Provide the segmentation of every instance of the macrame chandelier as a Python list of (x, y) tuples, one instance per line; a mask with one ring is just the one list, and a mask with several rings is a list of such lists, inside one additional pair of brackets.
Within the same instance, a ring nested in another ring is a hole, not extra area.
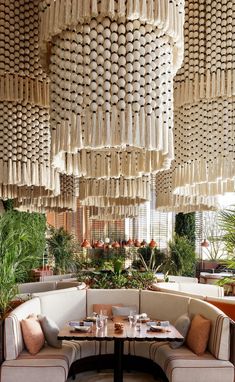
[(175, 194), (193, 196), (211, 196), (235, 190), (235, 63), (235, 28), (233, 20), (233, 16), (235, 9), (235, 3), (230, 0), (209, 0), (205, 2), (198, 0), (193, 2), (186, 1), (185, 14), (185, 55), (184, 64), (175, 78), (175, 147), (177, 147), (176, 164), (173, 174), (173, 182), (172, 186)]
[(56, 196), (51, 196), (49, 191), (47, 195), (35, 197), (33, 193), (27, 197), (23, 195), (14, 200), (14, 207), (22, 211), (37, 212), (42, 212), (55, 211), (60, 212), (68, 210), (76, 211), (77, 207), (77, 201), (79, 193), (79, 184), (78, 179), (71, 176), (60, 175), (60, 194)]
[[(45, 65), (49, 62), (49, 74), (51, 81), (51, 113), (52, 153), (55, 167), (60, 171), (75, 174), (80, 171), (77, 164), (80, 151), (95, 150), (95, 156), (102, 155), (104, 149), (118, 156), (120, 151), (131, 149), (135, 156), (153, 150), (159, 153), (150, 170), (144, 173), (155, 172), (168, 168), (174, 156), (173, 149), (173, 77), (181, 64), (183, 55), (183, 0), (138, 0), (134, 1), (116, 0), (75, 0), (71, 1), (59, 0), (45, 0), (40, 3), (41, 19), (40, 48)], [(65, 152), (71, 157), (69, 172)], [(104, 160), (109, 163), (109, 158), (105, 156)], [(137, 173), (143, 173), (141, 169), (137, 169)]]
[(59, 193), (59, 175), (51, 167), (50, 147), (51, 143), (49, 120), (49, 82), (39, 63), (38, 36), (39, 30), (39, 22), (38, 1), (20, 0), (1, 1), (0, 10), (0, 26), (1, 30), (0, 53), (0, 198), (13, 198), (32, 195), (36, 196), (50, 193), (55, 195)]
[(234, 116), (235, 70), (234, 61), (235, 51), (232, 42), (234, 38), (234, 30), (231, 17), (234, 7), (231, 1), (199, 1), (191, 2), (187, 0), (185, 6), (185, 57), (183, 66), (175, 78), (175, 88), (174, 97), (175, 111), (174, 116), (175, 124), (174, 129), (175, 159), (170, 170), (156, 175), (156, 185), (157, 209), (164, 210), (173, 210), (177, 212), (188, 212), (200, 210), (212, 210), (219, 209), (220, 205), (216, 195), (230, 191), (234, 191), (235, 161), (235, 152), (234, 147), (235, 141)]

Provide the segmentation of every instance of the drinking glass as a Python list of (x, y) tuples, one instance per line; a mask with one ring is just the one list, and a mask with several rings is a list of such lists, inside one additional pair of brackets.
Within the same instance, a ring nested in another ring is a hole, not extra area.
[(96, 328), (98, 329), (102, 329), (104, 326), (104, 320), (103, 316), (99, 315), (96, 317)]
[(134, 327), (134, 325), (135, 327), (137, 322), (138, 316), (135, 314), (131, 314), (130, 312), (130, 315), (128, 317), (130, 325)]

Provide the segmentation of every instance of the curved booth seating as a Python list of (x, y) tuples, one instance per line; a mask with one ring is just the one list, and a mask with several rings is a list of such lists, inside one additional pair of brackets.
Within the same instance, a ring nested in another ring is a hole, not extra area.
[(89, 360), (97, 356), (113, 354), (113, 342), (105, 340), (101, 342), (95, 341), (63, 341), (62, 348), (58, 349), (45, 344), (37, 355), (30, 355), (25, 348), (21, 328), (21, 321), (33, 313), (45, 315), (53, 320), (61, 329), (69, 320), (80, 320), (89, 315), (93, 312), (93, 304), (110, 304), (114, 305), (121, 304), (125, 306), (135, 305), (138, 311), (158, 320), (169, 320), (173, 325), (180, 316), (187, 314), (191, 320), (198, 314), (209, 320), (211, 327), (207, 349), (203, 355), (198, 356), (184, 344), (179, 348), (172, 348), (168, 342), (125, 342), (124, 353), (133, 356), (141, 357), (142, 361), (147, 359), (160, 366), (170, 382), (196, 382), (200, 381), (227, 382), (234, 382), (234, 367), (229, 360), (229, 338), (230, 334), (229, 319), (221, 310), (206, 302), (188, 297), (173, 294), (143, 290), (126, 289), (110, 290), (104, 289), (71, 290), (67, 289), (39, 294), (16, 308), (5, 320), (5, 359), (1, 369), (1, 382), (10, 382), (14, 381), (21, 382), (49, 382), (53, 381), (60, 382), (65, 382), (68, 376), (69, 370), (74, 365), (89, 357)]
[(18, 284), (18, 292), (17, 297), (18, 297), (24, 300), (24, 299), (28, 299), (28, 297), (35, 293), (39, 293), (43, 292), (54, 291), (60, 289), (74, 288), (79, 289), (85, 289), (87, 285), (83, 282), (79, 282), (76, 278), (71, 278), (69, 279), (65, 279), (50, 281), (45, 281), (33, 282)]
[(224, 288), (217, 285), (213, 285), (194, 283), (167, 282), (159, 282), (157, 283), (153, 283), (151, 287), (152, 290), (166, 293), (170, 293), (185, 296), (190, 296), (196, 298), (204, 299), (206, 297), (223, 297), (224, 295)]

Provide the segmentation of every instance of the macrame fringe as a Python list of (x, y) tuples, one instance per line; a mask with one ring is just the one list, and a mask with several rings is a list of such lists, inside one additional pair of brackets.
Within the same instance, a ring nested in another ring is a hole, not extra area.
[(94, 179), (79, 179), (79, 199), (83, 200), (91, 196), (99, 197), (100, 196), (113, 197), (118, 198), (124, 196), (124, 197), (133, 198), (139, 197), (140, 199), (150, 200), (150, 177), (148, 176), (132, 179), (127, 179), (122, 177), (119, 179), (102, 179), (98, 180)]
[(173, 188), (174, 194), (185, 195), (201, 195), (205, 196), (207, 195), (212, 196), (226, 193), (227, 192), (234, 192), (235, 186), (235, 158), (228, 155), (226, 158), (218, 156), (216, 160), (212, 162), (207, 162), (204, 160), (199, 160), (184, 164), (175, 168), (173, 180)]
[(24, 192), (28, 193), (30, 191), (30, 187), (36, 187), (43, 192), (43, 188), (47, 193), (47, 189), (52, 195), (58, 195), (60, 192), (59, 174), (50, 166), (43, 164), (32, 162), (29, 160), (26, 162), (14, 162), (10, 159), (6, 162), (0, 159), (0, 185), (1, 191), (0, 197), (7, 198), (7, 194), (10, 199), (14, 194), (19, 196), (24, 194)]
[(105, 178), (118, 178), (122, 176), (128, 178), (132, 178), (139, 177), (143, 175), (155, 174), (163, 170), (167, 170), (170, 168), (171, 160), (157, 151), (143, 151), (134, 150), (125, 151), (111, 150), (113, 151), (107, 150), (82, 150), (75, 154), (67, 153), (69, 154), (60, 153), (54, 157), (52, 165), (58, 172), (69, 175), (72, 175), (76, 177), (94, 178), (98, 179)]
[(60, 212), (68, 210), (76, 211), (77, 207), (77, 198), (75, 197), (63, 195), (60, 195), (56, 197), (43, 197), (43, 196), (36, 198), (25, 198), (21, 199), (19, 198), (15, 201), (14, 202), (14, 208), (15, 208), (21, 211), (34, 212), (38, 212), (42, 213), (44, 212), (55, 211)]
[(172, 149), (172, 121), (169, 117), (168, 124), (162, 125), (161, 117), (155, 116), (154, 112), (151, 116), (146, 114), (144, 108), (141, 108), (139, 114), (133, 111), (131, 105), (128, 105), (127, 110), (123, 111), (118, 110), (116, 106), (112, 107), (111, 113), (103, 112), (102, 108), (98, 108), (97, 113), (92, 112), (88, 109), (85, 110), (85, 118), (80, 118), (82, 116), (70, 113), (70, 121), (63, 121), (58, 125), (55, 120), (51, 120), (51, 124), (53, 135), (52, 155), (54, 156), (64, 151), (70, 153), (75, 153), (83, 148), (90, 149), (100, 149), (110, 147), (117, 149), (125, 147), (132, 147), (151, 150), (163, 150), (163, 154), (167, 156), (170, 152), (170, 157), (173, 158)]
[(177, 213), (181, 212), (186, 213), (198, 211), (214, 211), (220, 208), (219, 207), (217, 200), (213, 197), (191, 196), (173, 195), (170, 193), (158, 193), (156, 199), (156, 207), (155, 205), (156, 210), (163, 212), (171, 212), (173, 211)]
[(146, 202), (146, 200), (144, 199), (138, 198), (132, 199), (134, 198), (126, 198), (122, 197), (118, 198), (104, 197), (88, 197), (85, 199), (80, 201), (80, 204), (86, 206), (106, 207), (119, 206), (119, 205), (128, 206), (136, 206)]
[[(181, 1), (179, 6), (176, 1), (162, 0), (128, 0), (127, 2), (123, 0), (104, 0), (100, 1), (96, 0), (45, 0), (40, 8), (40, 39), (39, 37), (41, 56), (44, 57), (48, 49), (47, 43), (52, 41), (53, 37), (67, 29), (76, 27), (80, 23), (89, 23), (90, 20), (99, 16), (106, 17), (116, 20), (124, 17), (128, 20), (132, 20), (139, 19), (148, 24), (154, 25), (160, 29), (167, 35), (172, 38), (175, 45), (175, 61), (174, 71), (176, 72), (182, 64), (183, 52), (183, 44), (184, 0)], [(43, 58), (43, 63), (47, 62)]]
[(139, 207), (133, 206), (124, 206), (120, 205), (122, 206), (101, 207), (95, 207), (91, 208), (91, 212), (89, 217), (92, 219), (102, 220), (107, 220), (106, 218), (108, 217), (108, 220), (117, 220), (123, 219), (128, 217), (131, 218), (138, 216), (139, 211)]
[(17, 74), (11, 74), (5, 73), (4, 75), (0, 75), (0, 101), (24, 101), (33, 104), (49, 108), (50, 103), (49, 98), (49, 83), (46, 81), (41, 81), (37, 79), (33, 79), (25, 77), (22, 77)]
[(190, 82), (187, 78), (184, 82), (176, 82), (174, 92), (174, 104), (176, 108), (188, 103), (192, 103), (197, 102), (204, 99), (212, 99), (220, 97), (231, 97), (235, 95), (235, 70), (222, 71), (219, 69), (215, 72), (211, 73), (208, 71), (206, 75), (200, 75), (196, 74), (194, 80)]

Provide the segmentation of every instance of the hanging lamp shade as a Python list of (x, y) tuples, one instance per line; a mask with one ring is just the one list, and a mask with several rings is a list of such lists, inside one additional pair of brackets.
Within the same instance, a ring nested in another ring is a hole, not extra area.
[(156, 241), (153, 239), (152, 239), (149, 244), (149, 247), (152, 249), (156, 247), (157, 245)]
[(201, 247), (205, 247), (205, 248), (209, 247), (209, 243), (205, 238), (201, 243)]
[[(72, 156), (70, 170), (75, 176), (79, 170), (78, 157), (81, 150), (99, 150), (108, 149), (109, 152), (131, 148), (134, 152), (159, 151), (160, 157), (148, 172), (168, 168), (174, 156), (172, 131), (173, 125), (173, 77), (181, 64), (183, 55), (183, 23), (184, 17), (183, 0), (177, 0), (173, 2), (169, 0), (127, 1), (122, 0), (100, 1), (75, 0), (70, 2), (63, 0), (45, 0), (40, 3), (41, 17), (40, 47), (43, 58), (50, 56), (49, 74), (51, 81), (51, 113), (52, 153), (55, 167), (70, 174), (67, 161), (62, 154), (67, 153)], [(106, 158), (104, 162), (108, 163), (110, 159)], [(89, 164), (85, 163), (86, 172)], [(115, 161), (112, 157), (113, 166)]]
[(81, 245), (81, 247), (87, 249), (91, 248), (91, 246), (90, 242), (86, 239), (84, 239)]
[(173, 188), (175, 193), (179, 195), (192, 195), (211, 196), (235, 191), (235, 152), (234, 148), (235, 142), (235, 71), (234, 62), (235, 50), (234, 46), (235, 30), (233, 21), (234, 3), (229, 0), (207, 1), (206, 5), (198, 1), (191, 2), (187, 0), (185, 8), (185, 58), (183, 66), (175, 77), (175, 147), (177, 147), (177, 161), (173, 177)]
[(59, 175), (51, 167), (50, 147), (51, 141), (49, 122), (49, 81), (40, 64), (38, 44), (39, 24), (39, 14), (38, 7), (39, 1), (10, 0), (1, 2), (0, 23), (1, 27), (0, 56), (0, 198), (14, 198), (23, 194), (27, 195), (34, 192), (35, 197), (40, 194), (49, 192), (59, 194)]

